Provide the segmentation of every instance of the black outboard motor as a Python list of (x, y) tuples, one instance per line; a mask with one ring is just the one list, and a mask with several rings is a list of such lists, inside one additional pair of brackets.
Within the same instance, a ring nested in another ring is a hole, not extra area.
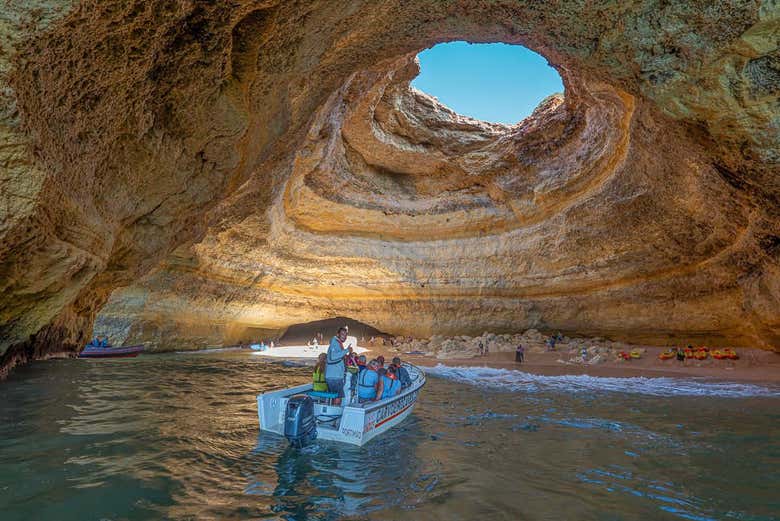
[(300, 394), (292, 397), (288, 400), (285, 415), (284, 430), (284, 434), (292, 446), (301, 447), (307, 445), (316, 439), (317, 434), (313, 400), (309, 396)]

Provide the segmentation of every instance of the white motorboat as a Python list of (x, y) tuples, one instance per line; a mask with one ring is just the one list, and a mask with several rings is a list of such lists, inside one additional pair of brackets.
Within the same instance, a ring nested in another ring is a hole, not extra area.
[(357, 403), (357, 397), (352, 397), (352, 403), (337, 406), (331, 403), (334, 396), (328, 393), (314, 392), (311, 383), (295, 387), (262, 394), (257, 396), (260, 430), (274, 433), (285, 436), (293, 442), (293, 438), (325, 439), (358, 445), (362, 445), (401, 422), (412, 412), (421, 389), (425, 383), (425, 374), (419, 367), (404, 362), (412, 383), (403, 389), (397, 396), (374, 402)]

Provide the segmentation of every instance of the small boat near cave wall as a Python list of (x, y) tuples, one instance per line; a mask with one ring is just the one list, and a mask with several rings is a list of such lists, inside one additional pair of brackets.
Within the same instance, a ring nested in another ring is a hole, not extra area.
[(126, 358), (138, 356), (144, 349), (144, 345), (124, 346), (120, 347), (106, 346), (99, 346), (87, 345), (78, 356), (81, 358)]

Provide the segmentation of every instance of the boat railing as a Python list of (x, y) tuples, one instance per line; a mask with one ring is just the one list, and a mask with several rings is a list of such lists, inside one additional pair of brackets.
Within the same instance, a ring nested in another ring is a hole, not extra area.
[(423, 370), (419, 367), (411, 363), (407, 362), (402, 362), (402, 366), (406, 366), (410, 368), (413, 368), (415, 373), (415, 378), (412, 379), (413, 383), (416, 380), (421, 379), (425, 379), (425, 374)]

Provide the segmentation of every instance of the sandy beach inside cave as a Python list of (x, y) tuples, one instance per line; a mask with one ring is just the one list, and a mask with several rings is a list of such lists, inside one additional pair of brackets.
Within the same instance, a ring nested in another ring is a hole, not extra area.
[[(281, 346), (268, 349), (264, 351), (254, 351), (252, 354), (256, 356), (264, 356), (274, 358), (286, 358), (309, 359), (316, 360), (320, 353), (327, 353), (328, 348), (328, 344), (321, 344), (317, 346), (309, 345), (301, 345)], [(361, 354), (368, 351), (365, 347), (356, 346), (354, 350), (356, 353)]]
[[(411, 355), (396, 351), (388, 347), (358, 347), (355, 351), (366, 354), (369, 358), (383, 355), (388, 362), (395, 356), (399, 356), (405, 361), (424, 367), (433, 367), (439, 364), (455, 367), (486, 367), (521, 371), (549, 376), (566, 375), (587, 375), (603, 377), (703, 377), (721, 380), (763, 382), (780, 384), (780, 354), (760, 350), (738, 349), (740, 360), (688, 360), (681, 362), (674, 360), (661, 361), (656, 356), (665, 349), (660, 347), (644, 347), (647, 351), (642, 359), (627, 361), (610, 361), (595, 365), (559, 362), (569, 357), (567, 352), (528, 353), (522, 365), (514, 361), (514, 353), (508, 352), (491, 353), (482, 357), (441, 359), (423, 355)], [(253, 352), (253, 356), (264, 356), (275, 359), (306, 360), (312, 363), (319, 352), (325, 352), (328, 346), (321, 346), (317, 349), (304, 346), (285, 346), (262, 352)]]
[[(539, 352), (533, 349), (527, 350), (524, 362), (520, 364), (515, 362), (515, 353), (506, 351), (490, 352), (487, 356), (438, 358), (434, 356), (405, 354), (406, 344), (395, 347), (389, 345), (368, 345), (367, 340), (376, 330), (364, 330), (359, 326), (351, 326), (350, 334), (355, 336), (358, 344), (356, 351), (370, 358), (383, 355), (388, 363), (396, 355), (408, 362), (425, 367), (431, 367), (441, 364), (453, 367), (487, 367), (523, 371), (535, 374), (550, 375), (587, 375), (603, 377), (703, 377), (723, 380), (780, 383), (780, 353), (758, 349), (735, 348), (740, 357), (736, 360), (717, 360), (710, 358), (701, 361), (692, 359), (681, 362), (674, 359), (663, 361), (657, 357), (666, 347), (626, 344), (625, 349), (638, 348), (644, 350), (642, 358), (625, 361), (609, 358), (604, 362), (596, 364), (571, 363), (572, 358), (579, 358), (565, 347), (552, 352)], [(312, 338), (320, 331), (324, 336), (323, 344), (316, 348), (303, 345), (288, 345), (276, 347), (273, 351), (256, 352), (252, 355), (313, 362), (320, 352), (326, 352), (329, 339), (344, 322), (343, 318), (324, 320), (312, 325), (300, 325), (297, 330), (299, 334), (295, 339)], [(577, 339), (592, 345), (601, 344), (596, 339)], [(380, 333), (375, 342), (379, 344), (382, 337), (391, 337)]]
[(449, 366), (484, 367), (519, 370), (535, 374), (550, 375), (587, 375), (603, 377), (704, 377), (724, 380), (780, 383), (780, 354), (759, 350), (737, 349), (741, 359), (734, 361), (709, 359), (704, 361), (688, 360), (681, 362), (675, 360), (661, 361), (656, 356), (665, 349), (660, 347), (646, 347), (647, 352), (642, 359), (627, 361), (611, 361), (596, 365), (565, 363), (557, 361), (565, 357), (561, 352), (535, 353), (527, 354), (522, 365), (514, 361), (514, 353), (501, 352), (489, 354), (483, 357), (442, 359), (416, 355), (394, 354), (402, 357), (405, 361), (426, 367), (430, 367), (442, 364)]

